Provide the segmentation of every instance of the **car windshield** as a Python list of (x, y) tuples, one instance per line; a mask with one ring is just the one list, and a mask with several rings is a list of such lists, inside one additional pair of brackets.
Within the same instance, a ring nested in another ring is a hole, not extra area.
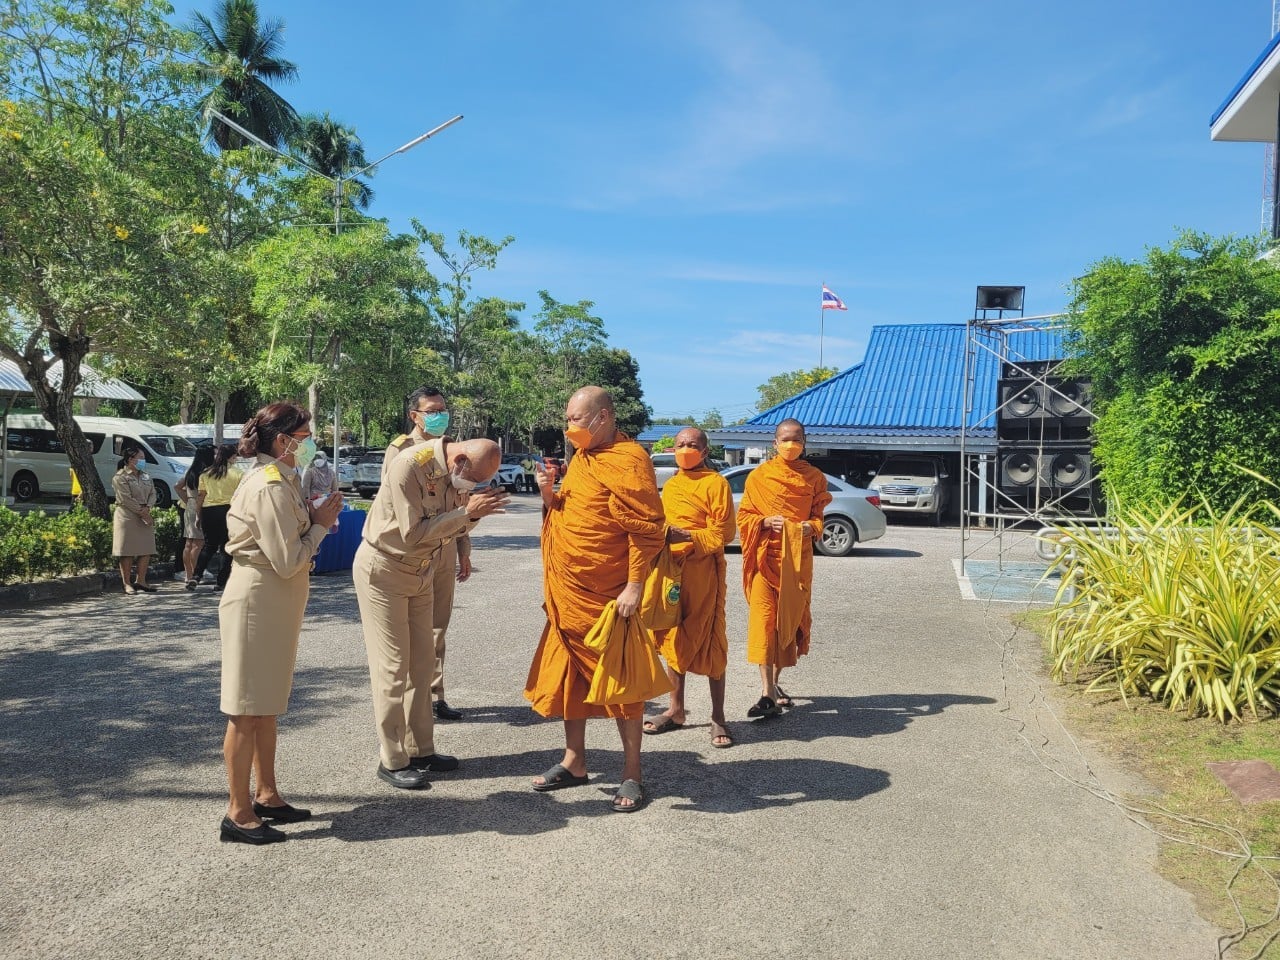
[(186, 438), (175, 435), (143, 435), (142, 438), (152, 450), (161, 455), (181, 457), (194, 457), (197, 448)]
[(895, 458), (886, 462), (880, 471), (881, 475), (922, 476), (933, 477), (936, 473), (936, 463), (925, 459), (911, 458)]

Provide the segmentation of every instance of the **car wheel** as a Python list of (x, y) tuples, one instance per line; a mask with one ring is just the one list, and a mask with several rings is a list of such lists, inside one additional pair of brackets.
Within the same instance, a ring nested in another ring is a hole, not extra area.
[(170, 507), (173, 503), (173, 499), (169, 489), (162, 481), (157, 480), (153, 480), (153, 484), (156, 494), (156, 508), (163, 509)]
[(39, 486), (38, 481), (34, 474), (23, 470), (14, 476), (11, 486), (12, 493), (17, 501), (30, 501), (39, 496)]
[(816, 544), (817, 549), (825, 556), (841, 557), (849, 554), (858, 540), (856, 528), (850, 520), (841, 517), (824, 518), (822, 534)]

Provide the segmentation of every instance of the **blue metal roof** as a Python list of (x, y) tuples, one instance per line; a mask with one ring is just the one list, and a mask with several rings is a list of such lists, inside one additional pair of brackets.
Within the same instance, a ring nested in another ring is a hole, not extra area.
[(1223, 102), (1214, 113), (1210, 120), (1210, 127), (1214, 126), (1232, 103), (1258, 71), (1267, 59), (1280, 43), (1280, 33), (1277, 33), (1270, 41), (1243, 76), (1232, 89)]
[[(879, 325), (873, 329), (863, 362), (757, 415), (735, 430), (746, 433), (773, 426), (787, 418), (799, 419), (808, 433), (877, 436), (941, 436), (958, 434), (962, 417), (966, 323)], [(1001, 335), (976, 327), (975, 340), (984, 345), (974, 350), (975, 368), (974, 396), (968, 426), (975, 436), (993, 431), (1001, 355), (1014, 362), (1061, 359), (1065, 356), (1064, 331), (1046, 328), (1044, 322), (1030, 321)]]
[(651, 426), (640, 432), (634, 439), (640, 443), (654, 443), (666, 437), (673, 437), (687, 425), (680, 424), (660, 424)]

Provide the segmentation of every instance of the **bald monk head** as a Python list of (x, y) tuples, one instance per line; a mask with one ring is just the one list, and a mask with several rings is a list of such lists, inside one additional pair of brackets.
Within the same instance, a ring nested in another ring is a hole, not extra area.
[(584, 386), (574, 393), (567, 403), (565, 415), (567, 427), (566, 434), (570, 442), (579, 450), (589, 450), (613, 439), (616, 431), (616, 419), (613, 400), (609, 392), (597, 386)]
[(501, 463), (501, 453), (498, 444), (492, 440), (480, 438), (463, 441), (448, 442), (445, 452), (445, 461), (451, 472), (457, 474), (464, 479), (484, 483), (491, 479), (497, 472)]
[(699, 428), (690, 426), (684, 428), (677, 433), (673, 446), (676, 456), (677, 462), (682, 470), (693, 470), (703, 465), (708, 451), (708, 440), (704, 431)]

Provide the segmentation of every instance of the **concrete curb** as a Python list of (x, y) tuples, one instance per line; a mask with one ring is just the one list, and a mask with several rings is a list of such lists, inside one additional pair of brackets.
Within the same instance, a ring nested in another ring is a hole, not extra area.
[[(113, 583), (118, 583), (118, 571), (106, 571), (56, 579), (0, 586), (0, 610), (17, 608), (71, 600), (85, 596), (99, 595)], [(148, 568), (148, 582), (167, 580), (173, 576), (173, 564), (156, 564)]]

